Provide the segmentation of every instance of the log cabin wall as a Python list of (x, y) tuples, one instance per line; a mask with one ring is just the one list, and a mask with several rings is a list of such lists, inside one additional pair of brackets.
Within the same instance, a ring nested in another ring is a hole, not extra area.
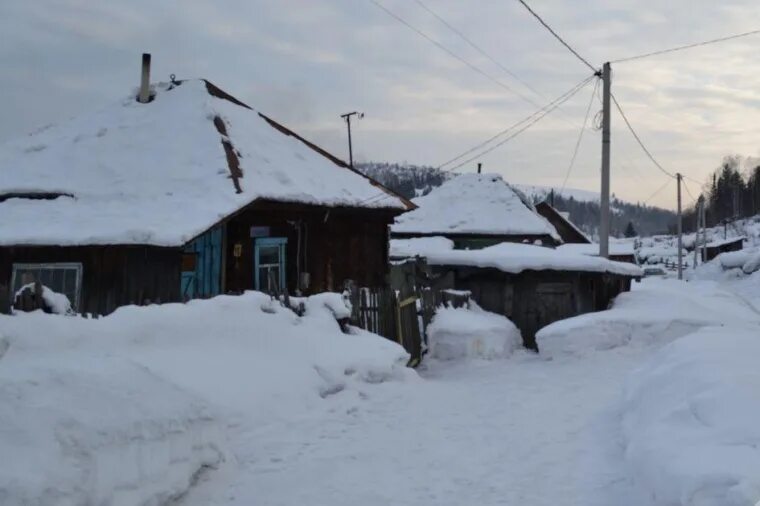
[(115, 245), (111, 246), (46, 246), (40, 247), (24, 246), (0, 248), (0, 288), (10, 296), (13, 264), (79, 263), (82, 267), (82, 274), (78, 312), (96, 315), (107, 315), (122, 305), (173, 302), (180, 301), (180, 273), (181, 249), (137, 245), (133, 246)]
[(388, 263), (388, 227), (396, 213), (383, 210), (338, 208), (269, 202), (257, 203), (228, 220), (226, 227), (225, 287), (228, 293), (237, 293), (255, 288), (254, 261), (255, 242), (258, 238), (253, 236), (287, 239), (286, 252), (286, 283), (289, 293), (294, 294), (299, 287), (299, 271), (308, 273), (310, 277), (309, 286), (302, 291), (307, 294), (330, 290), (342, 290), (344, 280), (352, 280), (360, 286), (377, 287), (387, 285)]

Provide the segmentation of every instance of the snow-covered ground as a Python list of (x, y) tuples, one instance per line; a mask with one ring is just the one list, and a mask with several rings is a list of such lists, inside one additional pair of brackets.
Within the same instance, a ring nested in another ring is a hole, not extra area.
[[(149, 308), (124, 308), (108, 318), (95, 321), (35, 314), (0, 318), (0, 448), (16, 456), (13, 467), (0, 465), (0, 504), (24, 504), (19, 498), (33, 497), (40, 504), (84, 504), (83, 493), (95, 504), (163, 504), (170, 497), (174, 506), (245, 505), (427, 505), (498, 504), (592, 506), (750, 506), (760, 498), (757, 391), (760, 382), (753, 361), (760, 349), (760, 313), (749, 301), (760, 300), (760, 284), (743, 284), (748, 278), (681, 282), (648, 278), (618, 300), (614, 309), (554, 324), (538, 335), (546, 352), (465, 353), (466, 358), (428, 359), (418, 374), (402, 367), (405, 355), (397, 345), (365, 333), (342, 335), (332, 316), (341, 299), (326, 297), (305, 300), (306, 314), (300, 318), (257, 294)], [(461, 334), (468, 343), (501, 344), (490, 333), (500, 327), (510, 332), (509, 322), (475, 310), (443, 312), (437, 326), (447, 327), (446, 343)], [(490, 335), (480, 341), (475, 326)]]

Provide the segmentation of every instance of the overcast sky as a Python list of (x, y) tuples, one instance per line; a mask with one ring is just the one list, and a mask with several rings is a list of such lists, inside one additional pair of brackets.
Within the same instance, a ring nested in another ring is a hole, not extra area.
[[(138, 84), (141, 52), (153, 53), (153, 79), (203, 77), (347, 159), (345, 127), (339, 114), (357, 109), (367, 115), (354, 126), (355, 159), (439, 165), (536, 110), (536, 106), (469, 68), (382, 11), (369, 0), (286, 0), (164, 1), (2, 0), (0, 7), (0, 62), (4, 108), (0, 118), (0, 142), (124, 97)], [(760, 155), (760, 35), (674, 54), (613, 65), (613, 91), (642, 138), (664, 167), (702, 181), (728, 154)], [(377, 0), (383, 5), (463, 58), (535, 103), (545, 104), (591, 74), (514, 0), (423, 0), (426, 5), (484, 49), (530, 89), (477, 52), (414, 0)], [(760, 28), (760, 3), (755, 0), (586, 0), (532, 0), (531, 5), (571, 44), (594, 65), (632, 55)], [(593, 82), (559, 110), (498, 149), (480, 158), (487, 171), (502, 173), (511, 182), (556, 185), (562, 184), (592, 93)], [(647, 198), (666, 181), (635, 144), (619, 115), (613, 114), (612, 189), (617, 196), (633, 201)], [(601, 144), (599, 131), (587, 130), (567, 186), (597, 191)], [(649, 203), (674, 208), (675, 184)], [(590, 110), (592, 118), (601, 107), (597, 99)], [(475, 161), (460, 170), (474, 170)]]

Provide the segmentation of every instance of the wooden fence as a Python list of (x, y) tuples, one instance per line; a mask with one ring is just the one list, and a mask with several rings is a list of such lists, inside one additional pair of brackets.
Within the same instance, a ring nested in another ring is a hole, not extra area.
[(403, 346), (411, 355), (409, 365), (415, 367), (419, 364), (427, 348), (426, 331), (434, 316), (436, 308), (442, 305), (450, 305), (456, 307), (469, 306), (470, 293), (432, 286), (418, 272), (419, 264), (409, 264), (397, 272), (391, 287), (375, 288), (348, 286), (349, 299), (352, 305), (352, 324), (397, 342)]

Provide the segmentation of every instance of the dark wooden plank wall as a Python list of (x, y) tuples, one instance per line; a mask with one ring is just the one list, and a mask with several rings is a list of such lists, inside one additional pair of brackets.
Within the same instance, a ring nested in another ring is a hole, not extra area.
[(83, 265), (81, 295), (81, 306), (79, 312), (100, 315), (108, 314), (120, 306), (131, 304), (145, 304), (149, 302), (174, 302), (180, 299), (180, 272), (181, 250), (177, 248), (168, 248), (149, 246), (86, 246), (64, 247), (30, 247), (0, 247), (0, 284), (5, 286), (4, 290), (10, 290), (12, 263), (36, 263), (79, 262)]
[(564, 271), (525, 271), (519, 274), (505, 273), (495, 269), (484, 269), (468, 267), (438, 267), (433, 270), (438, 274), (453, 272), (455, 289), (470, 291), (473, 299), (485, 310), (504, 315), (511, 319), (521, 330), (526, 348), (537, 349), (535, 335), (538, 330), (555, 321), (594, 311), (604, 310), (617, 295), (630, 289), (630, 278), (610, 274)]
[[(301, 270), (310, 274), (311, 278), (310, 286), (306, 293), (313, 293), (328, 290), (342, 290), (344, 280), (351, 279), (359, 286), (376, 287), (385, 285), (388, 269), (388, 227), (394, 218), (390, 212), (356, 209), (328, 209), (323, 207), (269, 203), (260, 203), (242, 212), (229, 220), (227, 224), (226, 279), (226, 290), (235, 293), (254, 288), (253, 260), (253, 240), (250, 236), (250, 227), (270, 227), (270, 237), (287, 237), (287, 285), (290, 293), (295, 293), (297, 285), (298, 222), (302, 230), (301, 251)], [(240, 244), (241, 256), (235, 259), (233, 252), (236, 244)]]

